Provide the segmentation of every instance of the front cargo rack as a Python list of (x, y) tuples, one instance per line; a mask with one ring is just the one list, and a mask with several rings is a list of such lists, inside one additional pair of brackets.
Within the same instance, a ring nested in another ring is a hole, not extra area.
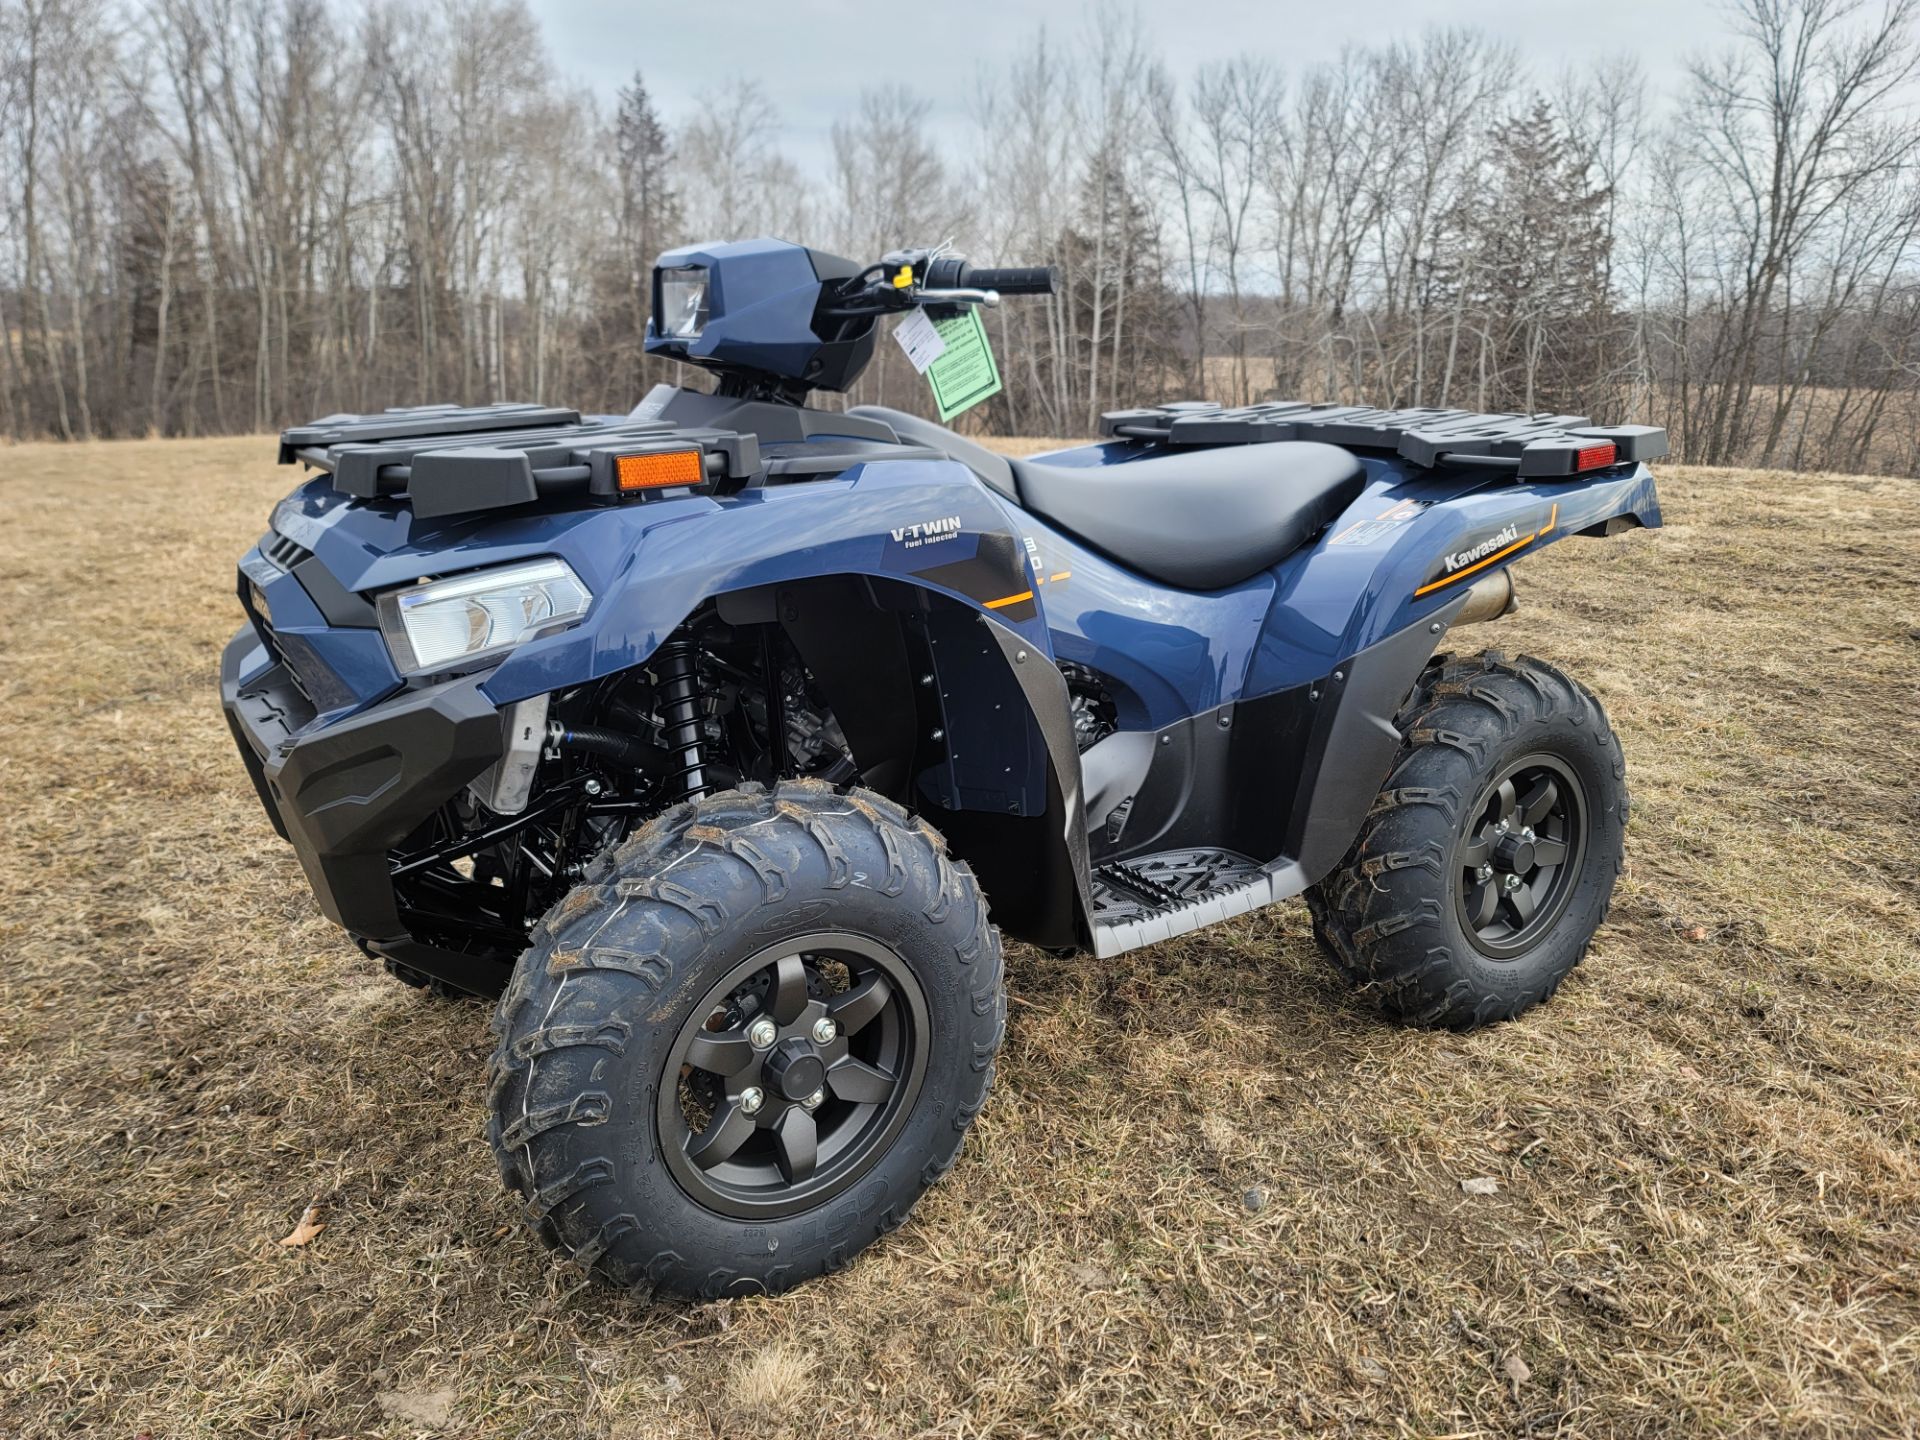
[(664, 420), (584, 419), (577, 411), (525, 404), (502, 404), (482, 407), (423, 406), (366, 415), (337, 415), (282, 432), (279, 463), (302, 462), (332, 473), (335, 490), (362, 499), (394, 499), (403, 495), (418, 516), (433, 517), (511, 506), (564, 495), (621, 498), (618, 463), (623, 457), (700, 450), (702, 479), (692, 485), (734, 489), (764, 474), (757, 438), (725, 430), (680, 427)]
[[(943, 458), (928, 447), (835, 435), (800, 444), (785, 438), (764, 445), (755, 433), (625, 417), (584, 417), (576, 410), (514, 403), (479, 407), (423, 406), (363, 415), (341, 414), (283, 431), (279, 446), (279, 463), (303, 463), (331, 473), (335, 490), (359, 499), (404, 501), (422, 518), (461, 514), (565, 497), (606, 504), (688, 493), (732, 493), (750, 486), (823, 479), (870, 461)], [(686, 451), (699, 451), (699, 480), (622, 483), (624, 473), (648, 468), (622, 464), (643, 456), (674, 456), (688, 466)]]
[(1389, 451), (1418, 466), (1459, 465), (1512, 469), (1523, 479), (1568, 476), (1612, 465), (1657, 459), (1669, 453), (1666, 430), (1649, 426), (1595, 426), (1584, 416), (1549, 414), (1494, 414), (1436, 408), (1387, 410), (1366, 406), (1274, 401), (1231, 409), (1207, 402), (1179, 402), (1157, 407), (1110, 412), (1100, 418), (1103, 437), (1179, 446), (1220, 446), (1309, 439), (1354, 449)]

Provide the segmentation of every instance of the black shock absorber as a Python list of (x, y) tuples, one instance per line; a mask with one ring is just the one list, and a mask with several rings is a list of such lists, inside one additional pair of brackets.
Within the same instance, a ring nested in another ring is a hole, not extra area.
[(696, 647), (688, 640), (671, 640), (660, 648), (654, 668), (659, 682), (658, 710), (662, 723), (662, 737), (672, 758), (666, 784), (670, 793), (677, 792), (679, 798), (694, 799), (706, 794), (702, 700), (696, 666)]

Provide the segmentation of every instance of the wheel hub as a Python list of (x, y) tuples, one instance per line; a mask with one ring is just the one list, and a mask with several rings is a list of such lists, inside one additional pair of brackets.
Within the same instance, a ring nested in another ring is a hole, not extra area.
[(1499, 870), (1524, 876), (1537, 868), (1536, 853), (1532, 832), (1528, 830), (1522, 835), (1510, 832), (1500, 837), (1493, 847), (1493, 862)]
[(778, 1042), (772, 1049), (762, 1067), (768, 1086), (789, 1101), (802, 1102), (823, 1087), (827, 1076), (826, 1064), (809, 1040), (792, 1037)]
[(1527, 756), (1502, 768), (1469, 814), (1455, 852), (1457, 911), (1462, 926), (1477, 949), (1496, 960), (1516, 957), (1539, 941), (1563, 912), (1577, 884), (1583, 856), (1586, 801), (1584, 785), (1561, 758), (1544, 753)]

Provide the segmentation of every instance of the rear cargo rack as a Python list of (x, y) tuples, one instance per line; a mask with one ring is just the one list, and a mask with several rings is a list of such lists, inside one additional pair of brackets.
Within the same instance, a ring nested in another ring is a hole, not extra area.
[(1224, 446), (1292, 440), (1319, 441), (1353, 449), (1389, 451), (1418, 466), (1461, 465), (1511, 469), (1524, 478), (1567, 476), (1611, 465), (1657, 459), (1669, 453), (1666, 430), (1648, 426), (1593, 426), (1587, 417), (1551, 414), (1494, 414), (1435, 408), (1386, 410), (1363, 406), (1276, 401), (1229, 409), (1209, 402), (1179, 402), (1157, 407), (1111, 412), (1101, 416), (1101, 435), (1115, 439), (1184, 446)]

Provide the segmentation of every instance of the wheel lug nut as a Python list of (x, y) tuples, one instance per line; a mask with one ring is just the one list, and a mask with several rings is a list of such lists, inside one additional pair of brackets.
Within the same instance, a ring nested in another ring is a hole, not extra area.
[(1504, 883), (1505, 889), (1511, 892), (1520, 888), (1522, 883), (1521, 877), (1517, 874), (1508, 874), (1505, 879)]
[(1534, 842), (1536, 838), (1535, 833), (1530, 826), (1523, 829), (1521, 833), (1521, 838), (1523, 842), (1530, 844)]
[(738, 1104), (742, 1113), (750, 1116), (756, 1114), (764, 1105), (764, 1093), (757, 1087), (747, 1087), (738, 1098)]
[(776, 1024), (770, 1019), (762, 1018), (751, 1025), (748, 1031), (749, 1042), (755, 1049), (766, 1049), (774, 1044), (778, 1033)]
[(823, 1088), (814, 1092), (802, 1102), (804, 1108), (809, 1111), (816, 1110), (824, 1101), (826, 1095)]
[(823, 1044), (830, 1043), (838, 1033), (837, 1026), (831, 1018), (823, 1017), (815, 1022), (812, 1028), (812, 1036), (816, 1043)]
[(1477, 877), (1481, 883), (1485, 883), (1491, 880), (1493, 876), (1493, 867), (1489, 864), (1483, 864), (1478, 868)]

